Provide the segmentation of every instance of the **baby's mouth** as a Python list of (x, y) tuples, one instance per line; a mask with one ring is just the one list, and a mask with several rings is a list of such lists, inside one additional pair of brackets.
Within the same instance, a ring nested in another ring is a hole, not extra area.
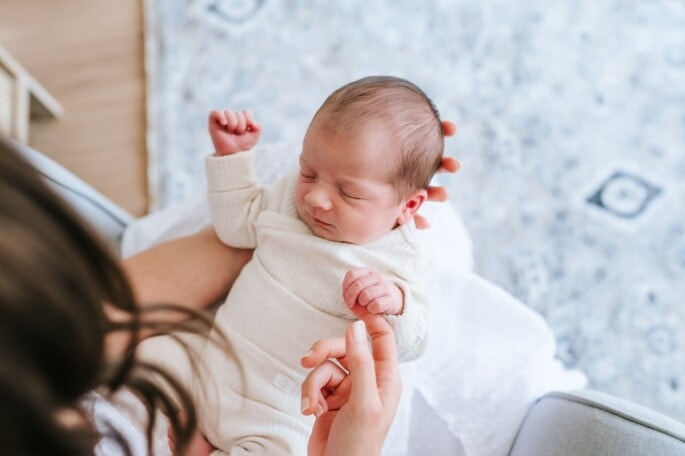
[(334, 226), (322, 220), (313, 215), (311, 215), (312, 221), (315, 223), (313, 224), (319, 225), (323, 227), (328, 228)]

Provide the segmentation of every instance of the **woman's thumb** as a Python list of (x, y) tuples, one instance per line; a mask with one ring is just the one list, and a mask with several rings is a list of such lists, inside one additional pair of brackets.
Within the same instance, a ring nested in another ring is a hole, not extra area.
[(364, 321), (359, 320), (350, 325), (346, 333), (346, 358), (352, 384), (351, 401), (362, 400), (368, 400), (374, 395), (378, 395), (376, 381), (374, 362), (369, 346), (368, 335)]

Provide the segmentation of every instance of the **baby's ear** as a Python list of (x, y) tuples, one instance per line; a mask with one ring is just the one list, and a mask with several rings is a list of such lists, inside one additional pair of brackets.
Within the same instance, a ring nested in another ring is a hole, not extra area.
[(408, 222), (414, 218), (414, 216), (427, 198), (427, 191), (424, 189), (420, 189), (411, 193), (405, 200), (402, 206), (402, 210), (397, 220), (398, 225), (402, 225)]

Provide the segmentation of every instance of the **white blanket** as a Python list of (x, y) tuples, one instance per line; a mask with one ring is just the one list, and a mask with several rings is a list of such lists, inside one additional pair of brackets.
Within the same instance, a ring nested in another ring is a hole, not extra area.
[[(470, 238), (456, 210), (449, 204), (427, 204), (421, 211), (431, 220), (432, 228), (421, 234), (432, 261), (429, 292), (431, 300), (430, 335), (426, 353), (421, 359), (403, 365), (404, 392), (398, 415), (386, 444), (384, 455), (430, 454), (435, 456), (460, 454), (491, 456), (506, 454), (529, 407), (538, 397), (551, 390), (567, 390), (585, 387), (586, 379), (581, 372), (566, 370), (555, 358), (555, 339), (546, 322), (536, 313), (504, 291), (473, 273)], [(147, 216), (133, 223), (124, 234), (122, 253), (125, 258), (158, 242), (202, 229), (209, 224), (209, 216), (203, 196)], [(257, 163), (263, 181), (272, 181), (288, 159), (292, 165), (292, 153), (275, 147), (263, 152)]]

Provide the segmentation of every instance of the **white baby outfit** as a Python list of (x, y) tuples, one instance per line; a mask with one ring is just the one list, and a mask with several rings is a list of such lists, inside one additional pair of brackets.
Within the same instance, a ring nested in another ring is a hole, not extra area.
[(245, 266), (215, 318), (216, 327), (230, 340), (233, 352), (227, 355), (223, 349), (208, 343), (201, 356), (210, 374), (201, 376), (202, 388), (196, 388), (202, 430), (212, 443), (228, 454), (305, 454), (313, 419), (302, 415), (300, 409), (300, 386), (307, 371), (300, 367), (300, 359), (317, 340), (341, 336), (354, 317), (342, 299), (342, 281), (347, 270), (354, 267), (369, 267), (379, 270), (402, 289), (405, 301), (402, 316), (386, 316), (395, 331), (401, 361), (419, 357), (425, 348), (427, 329), (427, 302), (420, 279), (426, 274), (413, 224), (406, 224), (393, 230), (382, 238), (366, 245), (357, 245), (329, 241), (315, 236), (297, 214), (294, 195), (297, 176), (292, 173), (272, 187), (259, 186), (253, 166), (254, 151), (247, 151), (224, 157), (210, 156), (206, 160), (210, 209), (217, 234), (224, 243), (235, 247), (256, 248), (252, 260)]

